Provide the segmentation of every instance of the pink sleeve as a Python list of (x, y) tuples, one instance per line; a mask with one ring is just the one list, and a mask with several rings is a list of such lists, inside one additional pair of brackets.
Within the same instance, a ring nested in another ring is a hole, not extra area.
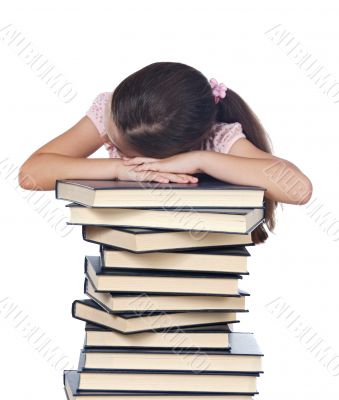
[(107, 101), (111, 92), (103, 92), (99, 94), (98, 94), (87, 111), (86, 114), (92, 121), (98, 130), (101, 136), (105, 133), (105, 118), (104, 120), (105, 113), (105, 109)]
[(224, 153), (228, 153), (232, 146), (238, 139), (242, 138), (246, 138), (246, 137), (242, 130), (242, 125), (236, 121), (235, 123), (216, 123), (214, 127), (214, 132), (212, 136), (207, 140), (206, 145), (206, 150), (211, 150)]

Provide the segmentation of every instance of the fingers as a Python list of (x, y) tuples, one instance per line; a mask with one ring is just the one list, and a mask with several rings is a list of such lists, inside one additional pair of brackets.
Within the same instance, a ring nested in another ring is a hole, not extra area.
[(166, 173), (162, 172), (157, 174), (161, 174), (161, 176), (167, 178), (169, 182), (180, 183), (188, 183), (189, 181), (190, 180), (186, 177), (178, 174), (172, 173)]
[(161, 172), (160, 174), (163, 176), (164, 176), (169, 179), (169, 181), (173, 182), (182, 183), (195, 183), (199, 180), (197, 178), (186, 174), (168, 173)]
[(145, 157), (136, 157), (130, 158), (124, 157), (123, 159), (123, 163), (126, 165), (137, 165), (149, 162), (159, 161), (155, 158)]
[(187, 182), (194, 183), (198, 182), (198, 178), (187, 174), (183, 174), (173, 173), (163, 171), (163, 167), (160, 163), (156, 162), (152, 162), (144, 164), (135, 167), (134, 171), (140, 172), (151, 171), (158, 172), (165, 176), (167, 175), (172, 182), (172, 178), (175, 179), (173, 182), (179, 182), (178, 178), (179, 180), (180, 178), (180, 182)]
[(198, 182), (198, 178), (197, 177), (186, 174), (176, 174), (183, 177), (189, 181), (189, 182), (194, 183)]
[(199, 180), (197, 178), (186, 174), (182, 174), (168, 173), (152, 171), (142, 171), (138, 173), (136, 173), (138, 180), (147, 181), (154, 181), (163, 183), (167, 183), (171, 182), (176, 183), (195, 183)]

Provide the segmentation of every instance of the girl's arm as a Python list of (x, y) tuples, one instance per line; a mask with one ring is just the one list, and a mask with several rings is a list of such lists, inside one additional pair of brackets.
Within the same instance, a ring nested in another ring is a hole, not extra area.
[(189, 177), (184, 174), (135, 172), (134, 166), (128, 166), (124, 165), (121, 159), (103, 158), (86, 158), (90, 155), (104, 144), (103, 140), (93, 122), (85, 115), (80, 121), (67, 131), (52, 140), (34, 152), (23, 164), (20, 168), (18, 178), (19, 184), (23, 189), (30, 190), (54, 190), (57, 179), (114, 179), (140, 181), (173, 182), (185, 182), (194, 181), (194, 177)]
[(232, 147), (230, 152), (227, 154), (218, 153), (210, 151), (202, 152), (200, 164), (202, 171), (219, 179), (232, 183), (242, 185), (260, 186), (266, 188), (265, 197), (279, 202), (293, 204), (306, 204), (312, 196), (312, 184), (308, 177), (295, 165), (289, 161), (272, 155), (259, 149), (246, 139), (239, 139)]
[(234, 184), (254, 186), (259, 186), (267, 189), (265, 193), (265, 197), (280, 202), (292, 204), (306, 204), (310, 199), (312, 192), (312, 184), (308, 177), (300, 171), (300, 169), (292, 163), (286, 160), (260, 150), (244, 137), (237, 140), (227, 154), (211, 151), (193, 151), (177, 155), (164, 159), (150, 159), (139, 157), (133, 158), (124, 162), (128, 165), (134, 165), (139, 164), (135, 171), (169, 171), (177, 173), (191, 173), (203, 172), (216, 178)]
[(102, 178), (114, 178), (116, 175), (117, 160), (103, 159), (87, 159), (86, 157), (94, 152), (103, 145), (103, 141), (96, 131), (94, 125), (86, 115), (76, 124), (66, 132), (58, 136), (37, 150), (24, 162), (19, 171), (19, 183), (22, 188), (29, 190), (54, 190), (56, 179), (79, 178), (79, 179), (86, 178), (91, 179)]

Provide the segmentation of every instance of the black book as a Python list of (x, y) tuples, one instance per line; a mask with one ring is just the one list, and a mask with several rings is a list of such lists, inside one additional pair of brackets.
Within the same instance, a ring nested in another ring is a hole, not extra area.
[(176, 293), (160, 295), (149, 294), (145, 293), (135, 294), (117, 294), (113, 292), (97, 292), (91, 282), (85, 277), (84, 288), (84, 293), (86, 294), (100, 305), (107, 311), (116, 314), (131, 311), (145, 314), (149, 313), (151, 314), (155, 311), (175, 312), (180, 311), (231, 311), (240, 312), (245, 311), (245, 299), (250, 294), (240, 289), (239, 288), (238, 295), (228, 296), (204, 295), (181, 295)]
[[(229, 349), (204, 349), (193, 347), (191, 343), (187, 340), (184, 347), (180, 348), (180, 352), (171, 348), (166, 349), (152, 348), (137, 348), (132, 347), (114, 348), (84, 348), (80, 350), (79, 369), (110, 370), (140, 370), (155, 371), (160, 370), (169, 372), (173, 370), (186, 371), (194, 371), (198, 373), (205, 371), (216, 372), (249, 372), (258, 373), (262, 372), (262, 353), (257, 343), (253, 333), (234, 332), (228, 334), (229, 338)], [(208, 336), (209, 332), (204, 334)]]
[(80, 379), (79, 388), (83, 390), (111, 390), (134, 391), (159, 391), (170, 392), (174, 391), (189, 392), (199, 392), (234, 393), (251, 394), (256, 392), (256, 379), (260, 374), (256, 372), (215, 371), (205, 370), (157, 370), (151, 369), (147, 370), (135, 369), (88, 369), (84, 367), (84, 358), (80, 358), (79, 366), (78, 370), (80, 375)]
[(155, 270), (146, 272), (133, 269), (121, 268), (111, 268), (108, 270), (102, 268), (101, 259), (99, 256), (85, 256), (85, 271), (86, 277), (90, 280), (96, 291), (101, 292), (119, 292), (152, 293), (156, 292), (161, 293), (211, 294), (218, 295), (238, 295), (238, 280), (243, 278), (240, 274), (217, 273), (193, 273), (185, 271), (167, 271)]
[(213, 399), (218, 400), (252, 400), (252, 394), (247, 395), (239, 394), (227, 394), (209, 393), (209, 394), (194, 392), (188, 393), (190, 392), (160, 392), (152, 391), (154, 392), (112, 391), (97, 391), (83, 390), (79, 389), (80, 379), (80, 374), (78, 371), (70, 370), (65, 370), (63, 375), (64, 387), (68, 400), (139, 400), (143, 399), (160, 400), (183, 400), (181, 399), (194, 400), (197, 398), (200, 400), (209, 400)]
[(196, 183), (166, 183), (105, 180), (65, 179), (56, 181), (55, 194), (57, 199), (67, 200), (91, 207), (167, 207), (174, 203), (176, 207), (219, 207), (261, 207), (266, 189), (261, 187), (255, 186), (237, 185), (221, 181), (205, 174), (197, 174), (199, 181)]
[(84, 348), (105, 348), (122, 349), (126, 348), (131, 349), (163, 349), (174, 348), (179, 350), (188, 348), (203, 349), (220, 349), (224, 350), (229, 349), (229, 334), (231, 331), (232, 324), (225, 323), (205, 326), (183, 327), (169, 327), (155, 331), (132, 334), (122, 334), (111, 329), (87, 322), (85, 326), (85, 333)]
[(144, 315), (141, 313), (134, 312), (121, 314), (112, 314), (108, 312), (91, 299), (75, 300), (72, 304), (72, 316), (77, 319), (107, 327), (122, 333), (132, 333), (148, 331), (155, 331), (159, 329), (170, 327), (194, 326), (203, 325), (211, 325), (219, 323), (230, 323), (237, 322), (235, 312), (173, 312), (169, 313), (159, 312)]
[(146, 228), (167, 229), (200, 232), (220, 232), (232, 234), (247, 234), (253, 231), (258, 225), (264, 221), (264, 206), (257, 208), (191, 208), (187, 209), (181, 208), (177, 209), (163, 208), (162, 207), (154, 208), (140, 207), (134, 208), (88, 207), (74, 203), (66, 204), (70, 212), (70, 221), (66, 224), (83, 225), (120, 226)]
[(116, 226), (82, 225), (82, 232), (83, 239), (90, 242), (128, 250), (131, 252), (148, 252), (164, 250), (207, 248), (219, 246), (239, 246), (243, 245), (250, 246), (254, 245), (252, 238), (251, 232), (246, 234), (233, 234), (221, 232), (210, 232), (206, 231), (202, 232), (179, 230), (140, 228), (136, 227)]
[(140, 270), (162, 270), (198, 272), (214, 272), (244, 274), (248, 274), (247, 267), (247, 258), (251, 255), (244, 246), (230, 247), (216, 247), (205, 249), (185, 250), (167, 251), (140, 253), (139, 254), (121, 250), (106, 246), (100, 246), (100, 251), (102, 266), (109, 271), (111, 267), (130, 268)]

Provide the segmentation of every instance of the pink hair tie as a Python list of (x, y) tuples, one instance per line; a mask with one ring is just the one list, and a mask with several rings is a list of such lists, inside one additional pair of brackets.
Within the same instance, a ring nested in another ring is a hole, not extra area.
[(215, 98), (215, 103), (218, 103), (220, 100), (220, 98), (225, 98), (226, 96), (227, 87), (222, 83), (218, 84), (217, 80), (213, 78), (209, 81), (212, 88), (212, 92)]

